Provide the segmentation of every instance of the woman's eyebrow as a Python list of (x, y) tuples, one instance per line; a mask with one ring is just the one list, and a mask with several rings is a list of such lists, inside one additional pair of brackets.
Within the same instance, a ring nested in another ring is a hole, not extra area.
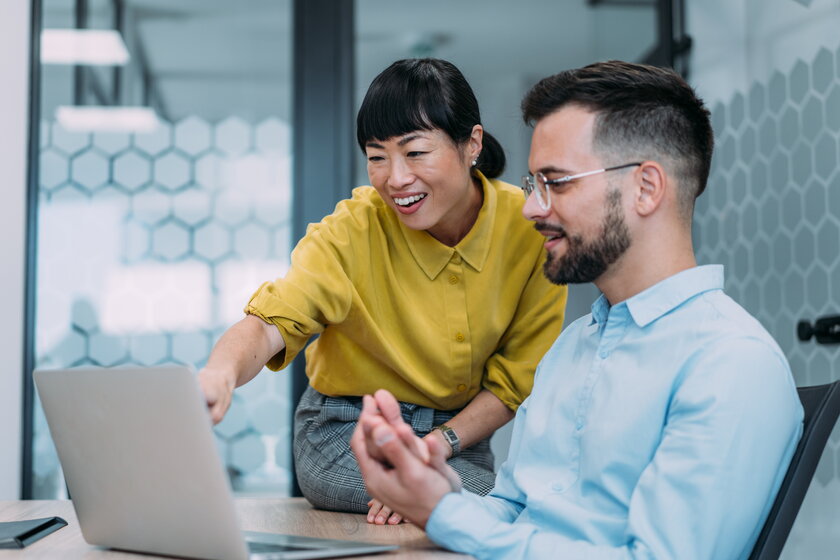
[(422, 135), (418, 134), (412, 134), (405, 137), (404, 137), (398, 141), (398, 146), (403, 146), (408, 143), (415, 139), (422, 138)]

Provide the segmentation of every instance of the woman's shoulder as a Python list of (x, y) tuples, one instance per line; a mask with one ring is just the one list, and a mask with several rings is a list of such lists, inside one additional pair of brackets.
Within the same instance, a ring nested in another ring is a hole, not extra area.
[(533, 229), (532, 223), (525, 218), (522, 213), (525, 201), (522, 189), (509, 183), (496, 179), (492, 179), (487, 182), (494, 188), (496, 193), (497, 219), (507, 220), (510, 227), (528, 229)]
[(325, 217), (320, 223), (310, 225), (314, 229), (320, 229), (325, 228), (347, 230), (363, 230), (367, 231), (373, 228), (383, 228), (383, 220), (387, 219), (387, 208), (384, 202), (372, 186), (360, 186), (353, 190), (350, 198), (344, 199), (338, 202), (333, 213)]

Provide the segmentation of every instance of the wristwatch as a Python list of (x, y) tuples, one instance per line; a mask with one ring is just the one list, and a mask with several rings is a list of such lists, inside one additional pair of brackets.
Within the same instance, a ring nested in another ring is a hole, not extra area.
[(461, 450), (461, 442), (459, 437), (453, 428), (445, 424), (442, 424), (434, 428), (441, 432), (445, 440), (450, 446), (452, 450), (452, 457), (459, 455)]

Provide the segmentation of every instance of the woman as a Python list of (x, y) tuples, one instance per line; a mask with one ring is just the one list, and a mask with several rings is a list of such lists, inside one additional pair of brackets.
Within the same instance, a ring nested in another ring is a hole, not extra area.
[(476, 98), (463, 76), (451, 63), (435, 59), (398, 60), (372, 82), (357, 117), (357, 139), (365, 155), (372, 187), (361, 187), (318, 224), (312, 224), (294, 250), (286, 277), (261, 285), (245, 309), (247, 316), (222, 335), (199, 378), (216, 423), (228, 408), (234, 387), (251, 380), (265, 365), (274, 370), (285, 368), (313, 335), (321, 334), (305, 351), (310, 384), (295, 411), (294, 452), (299, 483), (304, 495), (317, 508), (368, 513), (369, 523), (398, 523), (401, 517), (368, 496), (348, 443), (361, 409), (361, 396), (386, 387), (401, 401), (402, 414), (420, 436), (439, 438), (450, 447), (450, 463), (460, 475), (466, 489), (484, 495), (493, 487), (495, 477), (489, 437), (512, 416), (531, 388), (536, 364), (561, 331), (566, 288), (552, 285), (543, 277), (544, 239), (521, 215), (524, 198), (520, 189), (494, 179), (504, 170), (505, 156), (499, 143), (483, 130)]

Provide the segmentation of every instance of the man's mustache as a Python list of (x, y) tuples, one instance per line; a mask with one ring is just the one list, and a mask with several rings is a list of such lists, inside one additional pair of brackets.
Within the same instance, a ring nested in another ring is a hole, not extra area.
[(566, 236), (566, 233), (563, 227), (558, 224), (552, 224), (544, 222), (536, 222), (534, 225), (535, 229), (540, 232), (547, 232), (555, 234), (559, 236)]

